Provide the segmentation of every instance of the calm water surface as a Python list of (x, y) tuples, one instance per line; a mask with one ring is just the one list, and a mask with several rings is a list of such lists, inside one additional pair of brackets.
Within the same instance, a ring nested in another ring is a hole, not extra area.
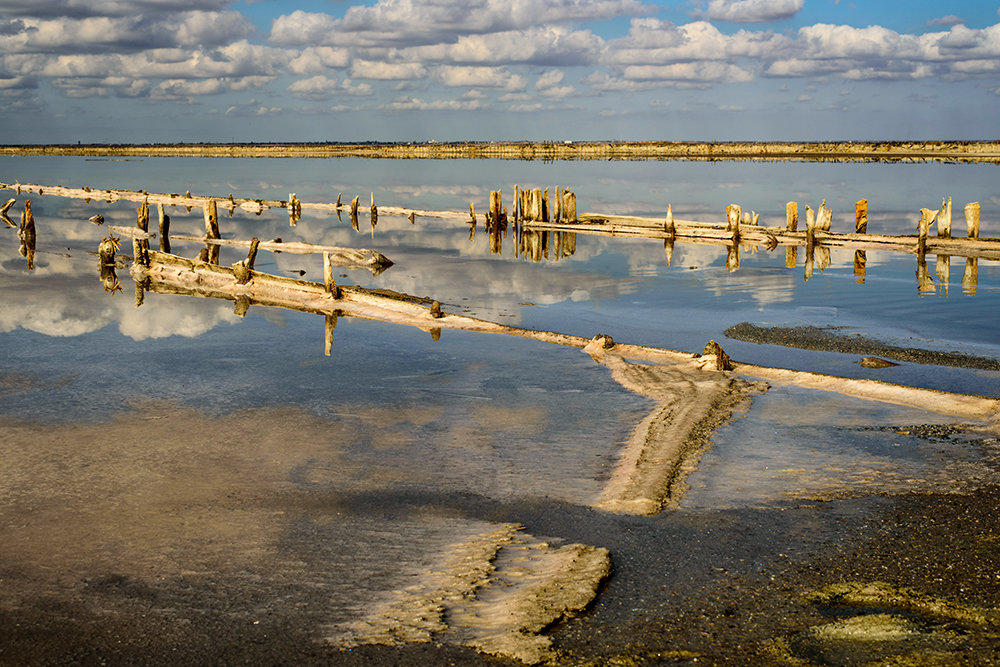
[[(334, 629), (359, 618), (368, 599), (386, 595), (435, 563), (449, 544), (491, 527), (491, 505), (525, 501), (586, 506), (598, 495), (629, 432), (651, 407), (578, 350), (519, 339), (445, 330), (437, 342), (427, 332), (379, 322), (340, 319), (330, 357), (323, 356), (323, 318), (256, 306), (240, 318), (229, 301), (149, 294), (137, 309), (127, 269), (118, 270), (122, 292), (104, 292), (94, 253), (106, 230), (86, 221), (99, 212), (109, 224), (134, 226), (136, 205), (31, 196), (39, 240), (34, 271), (28, 271), (11, 228), (0, 245), (0, 417), (36, 432), (38, 448), (11, 463), (5, 495), (27, 505), (49, 529), (64, 531), (59, 564), (81, 578), (116, 570), (138, 578), (150, 576), (137, 563), (174, 577), (226, 571), (236, 561), (265, 578), (275, 559), (300, 567), (299, 592), (320, 585), (329, 603), (311, 620)], [(980, 260), (976, 288), (962, 285), (964, 259), (953, 258), (950, 279), (921, 294), (913, 255), (869, 252), (865, 279), (854, 276), (852, 251), (832, 251), (830, 266), (805, 280), (801, 250), (796, 268), (785, 268), (785, 249), (742, 248), (740, 270), (727, 271), (725, 248), (677, 243), (669, 265), (662, 242), (578, 235), (572, 256), (534, 262), (516, 256), (509, 236), (500, 255), (491, 254), (486, 232), (456, 221), (380, 217), (374, 231), (363, 214), (359, 232), (335, 215), (306, 213), (293, 230), (283, 210), (229, 216), (219, 210), (224, 238), (271, 238), (377, 249), (396, 263), (384, 273), (339, 269), (337, 282), (389, 289), (439, 300), (445, 309), (514, 325), (695, 352), (712, 338), (741, 361), (995, 396), (1000, 395), (1000, 374), (908, 364), (881, 370), (862, 369), (857, 357), (726, 340), (723, 331), (734, 324), (834, 326), (898, 344), (1000, 357), (1000, 263)], [(832, 208), (834, 232), (851, 230), (855, 200), (869, 199), (870, 233), (913, 234), (920, 211), (953, 197), (955, 229), (963, 231), (962, 206), (982, 202), (982, 236), (1000, 236), (1000, 195), (996, 165), (629, 162), (388, 161), (269, 159), (136, 159), (127, 161), (0, 157), (0, 181), (285, 199), (292, 191), (304, 202), (374, 197), (382, 205), (449, 210), (486, 209), (489, 190), (502, 188), (509, 206), (514, 185), (574, 189), (580, 212), (658, 216), (671, 204), (676, 218), (721, 221), (729, 202), (760, 213), (762, 224), (783, 224), (786, 201)], [(991, 455), (956, 447), (913, 446), (874, 426), (948, 421), (940, 415), (789, 388), (757, 398), (748, 414), (722, 428), (695, 475), (681, 511), (780, 505), (802, 497), (965, 488), (967, 479), (994, 479)], [(322, 281), (322, 257), (261, 252), (258, 271)], [(200, 234), (201, 210), (170, 209), (173, 234)], [(32, 476), (42, 471), (57, 506), (31, 505)], [(42, 532), (7, 556), (37, 559)], [(154, 474), (166, 490), (160, 501), (143, 492)], [(108, 520), (112, 506), (134, 508), (133, 519)], [(140, 516), (159, 516), (154, 533), (139, 531)], [(65, 528), (82, 521), (99, 528), (83, 537)], [(242, 259), (245, 251), (222, 248), (223, 265)], [(202, 538), (222, 541), (230, 553), (197, 545)], [(174, 242), (175, 253), (194, 256), (199, 246)], [(225, 499), (247, 498), (262, 514)]]

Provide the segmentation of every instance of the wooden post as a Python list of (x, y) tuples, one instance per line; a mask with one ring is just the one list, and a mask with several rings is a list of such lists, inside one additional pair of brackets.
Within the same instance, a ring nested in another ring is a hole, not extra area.
[(542, 189), (536, 188), (531, 191), (531, 205), (528, 217), (530, 220), (537, 221), (542, 221), (543, 207), (543, 198)]
[(244, 294), (240, 294), (235, 296), (234, 310), (234, 314), (241, 318), (245, 317), (251, 305), (251, 301), (248, 295)]
[(562, 251), (565, 258), (575, 254), (576, 240), (576, 233), (571, 232), (563, 233), (563, 247)]
[(798, 209), (797, 202), (791, 201), (786, 204), (786, 226), (787, 230), (793, 232), (797, 230), (798, 218)]
[(976, 238), (979, 236), (980, 214), (980, 203), (978, 202), (968, 203), (964, 208), (968, 235), (969, 238)]
[(438, 301), (433, 301), (431, 305), (429, 313), (432, 318), (438, 319), (443, 317), (440, 304)]
[(576, 194), (570, 191), (566, 190), (563, 193), (563, 217), (566, 222), (577, 223)]
[(159, 237), (160, 235), (159, 247), (161, 252), (169, 253), (171, 252), (169, 239), (169, 228), (170, 220), (169, 216), (165, 211), (165, 206), (161, 203), (157, 205), (159, 224)]
[(555, 202), (555, 210), (552, 219), (555, 223), (559, 223), (562, 218), (562, 198), (560, 186), (556, 186), (554, 202)]
[(325, 356), (331, 356), (332, 349), (333, 335), (335, 329), (337, 325), (337, 314), (331, 313), (325, 317), (325, 330), (324, 334), (325, 342), (324, 350)]
[(672, 239), (675, 235), (675, 224), (672, 210), (672, 206), (668, 204), (667, 214), (664, 226), (664, 231), (668, 238)]
[(926, 244), (930, 229), (939, 212), (925, 208), (921, 208), (921, 218), (918, 224), (918, 255), (922, 257), (926, 252)]
[(670, 237), (664, 239), (664, 250), (667, 261), (668, 267), (672, 265), (672, 261), (674, 250), (674, 239)]
[(358, 217), (359, 197), (357, 196), (351, 201), (350, 216), (352, 227), (355, 231), (359, 231)]
[(727, 226), (727, 231), (732, 231), (732, 240), (733, 244), (738, 244), (740, 236), (739, 227), (741, 216), (741, 207), (734, 204), (726, 206)]
[(549, 192), (549, 188), (545, 188), (542, 200), (542, 206), (541, 221), (548, 222), (550, 217)]
[(868, 203), (867, 199), (862, 199), (856, 202), (856, 215), (855, 219), (856, 229), (856, 233), (862, 234), (867, 233), (868, 213)]
[(816, 229), (820, 231), (829, 231), (832, 223), (832, 212), (826, 205), (825, 199), (824, 199), (816, 214)]
[(952, 210), (952, 200), (950, 197), (946, 199), (942, 197), (942, 205), (937, 217), (938, 231), (938, 237), (951, 238)]
[(288, 197), (287, 207), (288, 209), (290, 226), (294, 226), (301, 217), (301, 205), (295, 193), (290, 193)]
[[(133, 237), (133, 262), (148, 267), (150, 263), (148, 248), (149, 248), (149, 243), (147, 238)], [(137, 211), (137, 228), (144, 233), (148, 232), (149, 213), (148, 198), (144, 198)]]
[(806, 208), (806, 245), (807, 249), (812, 247), (815, 241), (814, 237), (816, 226), (816, 222), (815, 213), (812, 208), (807, 205)]
[(339, 299), (341, 296), (341, 292), (339, 287), (334, 280), (333, 267), (329, 251), (324, 251), (323, 255), (324, 271), (324, 286), (326, 291), (335, 299)]
[(260, 241), (257, 237), (253, 237), (250, 242), (250, 246), (247, 258), (236, 263), (232, 266), (237, 283), (243, 285), (247, 284), (252, 276), (253, 267), (257, 254)]
[(19, 252), (26, 260), (28, 270), (34, 270), (34, 257), (36, 249), (36, 230), (30, 201), (26, 199), (21, 217), (21, 222), (18, 234), (20, 242)]
[(490, 198), (490, 218), (494, 224), (499, 224), (505, 221), (504, 218), (502, 199), (502, 190), (491, 191)]
[(205, 226), (205, 234), (207, 238), (216, 239), (221, 238), (218, 222), (216, 201), (209, 197), (203, 207)]
[(475, 226), (477, 221), (474, 205), (474, 203), (470, 201), (469, 207), (470, 213), (470, 221), (469, 221), (471, 225)]
[(370, 220), (372, 228), (374, 234), (374, 228), (377, 223), (378, 213), (376, 204), (374, 198), (374, 194), (372, 191), (371, 195), (370, 216)]
[[(786, 203), (786, 227), (787, 231), (793, 232), (797, 231), (798, 219), (798, 209), (797, 202), (791, 201)], [(786, 253), (785, 264), (786, 268), (795, 268), (797, 261), (797, 246), (791, 245), (786, 248)]]
[(514, 188), (513, 207), (512, 211), (513, 217), (516, 223), (520, 218), (521, 214), (520, 209), (520, 193), (519, 186), (515, 185)]

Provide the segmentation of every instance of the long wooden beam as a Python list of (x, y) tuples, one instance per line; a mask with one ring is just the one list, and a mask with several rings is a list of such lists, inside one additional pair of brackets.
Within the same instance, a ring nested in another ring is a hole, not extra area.
[[(618, 343), (602, 336), (603, 345), (595, 345), (593, 339), (562, 333), (526, 329), (443, 311), (438, 303), (408, 295), (353, 286), (338, 286), (333, 292), (323, 284), (253, 271), (247, 284), (239, 284), (233, 268), (210, 264), (150, 250), (150, 267), (134, 264), (132, 270), (134, 279), (148, 291), (186, 294), (231, 300), (249, 305), (263, 305), (319, 314), (334, 319), (341, 315), (414, 326), (426, 331), (450, 329), (517, 336), (586, 350), (590, 353), (663, 364), (699, 364), (706, 370), (716, 371), (715, 359), (676, 350)], [(967, 419), (997, 421), (1000, 411), (1000, 399), (852, 378), (786, 369), (764, 367), (732, 361), (732, 371), (738, 374), (871, 400), (914, 407)]]

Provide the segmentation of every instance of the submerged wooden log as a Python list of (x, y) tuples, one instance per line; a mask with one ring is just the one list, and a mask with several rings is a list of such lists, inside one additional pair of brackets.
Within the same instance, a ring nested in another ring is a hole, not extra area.
[[(284, 252), (292, 254), (312, 254), (329, 253), (331, 259), (335, 265), (347, 268), (364, 268), (370, 270), (377, 275), (394, 264), (391, 260), (377, 251), (368, 249), (358, 249), (333, 246), (318, 245), (300, 242), (262, 241), (258, 245), (259, 249), (275, 252)], [(233, 247), (250, 247), (250, 241), (227, 239), (211, 239), (207, 238), (181, 235), (174, 235), (174, 241), (204, 243), (209, 245)]]

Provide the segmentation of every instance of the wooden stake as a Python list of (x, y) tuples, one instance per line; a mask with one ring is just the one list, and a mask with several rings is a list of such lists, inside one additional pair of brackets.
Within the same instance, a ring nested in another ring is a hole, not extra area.
[(335, 299), (339, 299), (341, 296), (341, 292), (339, 287), (335, 282), (333, 270), (333, 265), (331, 260), (330, 253), (325, 251), (323, 254), (324, 274), (324, 286), (327, 292)]
[(471, 225), (475, 226), (477, 222), (477, 219), (474, 206), (474, 202), (470, 202), (469, 206), (470, 214), (470, 221), (469, 221)]
[(950, 276), (950, 256), (938, 254), (936, 258), (936, 273), (938, 289), (947, 295), (949, 290)]
[(549, 188), (545, 188), (542, 201), (542, 209), (541, 220), (545, 222), (549, 221), (550, 212), (549, 197)]
[[(141, 239), (136, 236), (133, 240), (133, 261), (147, 267), (149, 266), (149, 255), (148, 251), (149, 245), (148, 239)], [(148, 201), (144, 200), (139, 207), (137, 213), (137, 228), (142, 232), (148, 232), (149, 212)]]
[(374, 198), (374, 194), (372, 191), (371, 195), (370, 218), (371, 224), (374, 229), (377, 222), (378, 212)]
[(980, 214), (980, 203), (978, 202), (968, 203), (964, 208), (968, 235), (969, 238), (976, 238), (979, 236)]
[(731, 204), (726, 207), (727, 225), (727, 230), (732, 232), (732, 241), (734, 245), (739, 243), (740, 235), (739, 226), (742, 215), (741, 207), (739, 205)]
[(951, 238), (952, 210), (952, 200), (950, 197), (946, 199), (942, 197), (942, 205), (937, 217), (938, 231), (938, 237)]
[(927, 239), (931, 226), (938, 215), (939, 211), (933, 211), (926, 208), (921, 208), (921, 218), (918, 224), (918, 255), (923, 256), (926, 252), (926, 247)]
[(552, 220), (557, 223), (561, 221), (562, 217), (562, 198), (561, 191), (559, 186), (557, 186), (555, 192), (555, 211)]
[(515, 223), (521, 219), (520, 198), (520, 193), (519, 186), (515, 185), (514, 188), (513, 207), (512, 212)]
[[(806, 208), (806, 245), (807, 249), (812, 247), (815, 241), (814, 236), (816, 228), (816, 222), (815, 213), (812, 208), (807, 205)], [(807, 255), (811, 254), (807, 250)]]
[(577, 223), (576, 194), (567, 190), (563, 192), (563, 216), (566, 222)]
[(825, 198), (821, 204), (821, 205), (816, 214), (816, 228), (820, 231), (829, 231), (831, 226), (832, 218), (832, 212), (826, 205)]
[(666, 219), (664, 225), (664, 231), (668, 238), (673, 238), (675, 234), (675, 226), (674, 219), (672, 211), (672, 206), (668, 204), (667, 214)]
[(206, 237), (216, 239), (221, 238), (218, 221), (217, 212), (217, 206), (214, 199), (207, 199), (203, 207), (205, 226), (205, 233)]
[[(233, 265), (234, 273), (238, 284), (244, 285), (248, 283), (252, 276), (254, 264), (257, 254), (260, 241), (258, 237), (253, 237), (250, 242), (250, 248), (246, 259), (240, 261)], [(324, 253), (326, 257), (330, 253)]]
[(867, 199), (862, 199), (856, 202), (856, 216), (855, 220), (856, 228), (856, 233), (862, 234), (867, 233), (868, 213), (868, 203)]
[(170, 253), (169, 230), (170, 219), (165, 210), (165, 206), (161, 203), (157, 205), (159, 225), (159, 238), (160, 236), (159, 247), (161, 252)]
[(793, 232), (797, 230), (798, 218), (798, 209), (797, 202), (791, 201), (786, 204), (786, 229)]
[(854, 257), (854, 274), (859, 284), (863, 284), (866, 273), (866, 252), (863, 250), (856, 250)]

